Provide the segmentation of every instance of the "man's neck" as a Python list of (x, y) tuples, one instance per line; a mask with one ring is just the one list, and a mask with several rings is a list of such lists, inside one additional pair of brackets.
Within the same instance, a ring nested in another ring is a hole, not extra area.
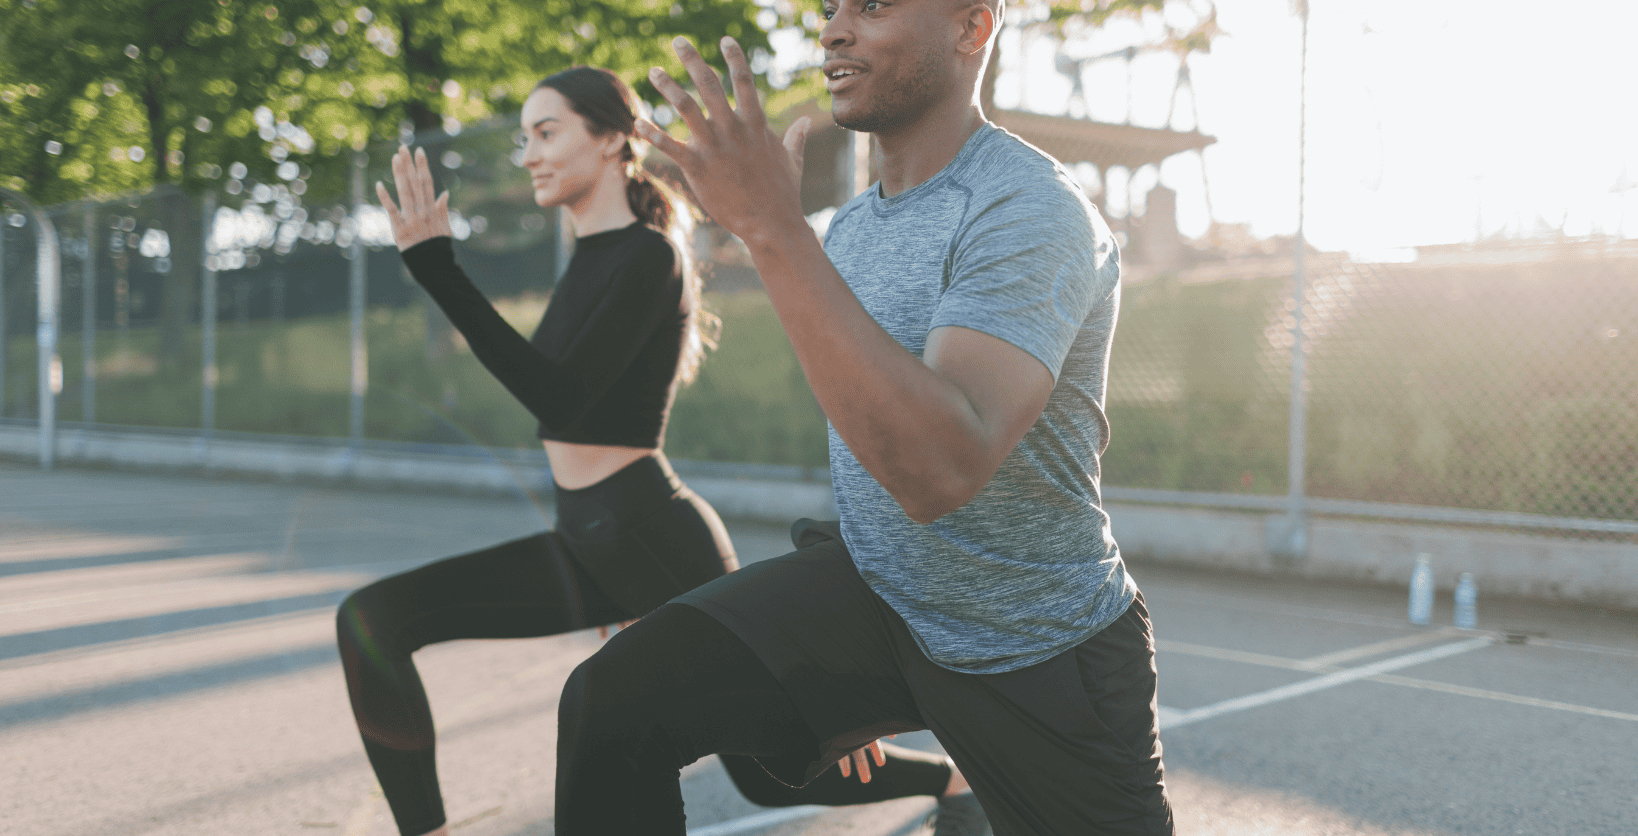
[(880, 181), (883, 195), (889, 197), (902, 193), (928, 180), (944, 168), (953, 160), (970, 136), (985, 123), (984, 115), (976, 102), (953, 99), (952, 104), (931, 110), (912, 123), (890, 133), (874, 133), (881, 154), (879, 163)]

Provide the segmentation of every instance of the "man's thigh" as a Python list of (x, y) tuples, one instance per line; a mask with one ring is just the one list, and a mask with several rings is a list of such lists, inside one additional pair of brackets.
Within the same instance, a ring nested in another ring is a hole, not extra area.
[(973, 787), (1000, 836), (1059, 836), (1063, 834), (1131, 834), (1170, 836), (1173, 824), (1165, 795), (1154, 704), (1155, 688), (1152, 635), (1141, 597), (1120, 619), (1082, 644), (1043, 663), (1003, 674), (963, 674), (906, 659), (907, 679), (924, 718)]
[(800, 547), (790, 554), (753, 563), (673, 600), (709, 614), (754, 651), (796, 705), (820, 743), (821, 754), (803, 775), (780, 775), (780, 779), (803, 784), (847, 752), (884, 735), (925, 728), (900, 669), (901, 653), (893, 627), (897, 617), (860, 577), (837, 533), (820, 523), (818, 528), (798, 527), (792, 536)]

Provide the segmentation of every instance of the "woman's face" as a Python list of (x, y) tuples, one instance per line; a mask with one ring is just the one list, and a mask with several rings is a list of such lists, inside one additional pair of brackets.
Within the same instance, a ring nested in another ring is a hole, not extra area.
[(522, 164), (531, 176), (535, 202), (540, 206), (574, 206), (587, 200), (609, 167), (622, 165), (621, 152), (625, 137), (616, 131), (599, 137), (588, 132), (584, 118), (574, 112), (567, 99), (555, 89), (545, 87), (534, 90), (525, 103), (520, 117), (524, 140)]

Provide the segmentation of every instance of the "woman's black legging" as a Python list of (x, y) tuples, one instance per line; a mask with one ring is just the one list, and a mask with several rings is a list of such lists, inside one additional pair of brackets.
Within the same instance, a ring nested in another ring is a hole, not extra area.
[[(556, 491), (558, 529), (446, 559), (372, 583), (349, 596), (338, 610), (338, 641), (352, 707), (366, 751), (402, 835), (417, 836), (443, 825), (445, 815), (435, 769), (434, 730), (427, 698), (410, 654), (421, 647), (453, 639), (547, 637), (643, 616), (671, 598), (738, 567), (726, 532), (714, 510), (683, 485), (662, 457), (645, 457), (589, 488)], [(735, 784), (750, 801), (767, 806), (806, 804), (854, 804), (942, 792), (952, 774), (945, 758), (884, 745), (888, 764), (874, 769), (870, 785), (829, 772), (799, 790), (777, 781), (750, 757), (727, 755), (721, 759)]]

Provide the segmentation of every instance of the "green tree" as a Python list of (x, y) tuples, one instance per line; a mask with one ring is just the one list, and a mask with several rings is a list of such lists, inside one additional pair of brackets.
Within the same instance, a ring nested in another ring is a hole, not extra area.
[(753, 0), (526, 2), (522, 0), (214, 0), (0, 0), (0, 183), (45, 204), (122, 194), (164, 185), (162, 217), (176, 255), (162, 304), (162, 359), (178, 358), (184, 325), (193, 319), (201, 247), (198, 194), (208, 188), (242, 189), (250, 181), (285, 184), (298, 196), (309, 187), (330, 195), (343, 193), (347, 151), (383, 139), (517, 110), (540, 76), (573, 63), (596, 63), (632, 75), (654, 64), (673, 62), (666, 44), (675, 34), (693, 37), (713, 60), (717, 35), (736, 34), (752, 51), (768, 48)]

